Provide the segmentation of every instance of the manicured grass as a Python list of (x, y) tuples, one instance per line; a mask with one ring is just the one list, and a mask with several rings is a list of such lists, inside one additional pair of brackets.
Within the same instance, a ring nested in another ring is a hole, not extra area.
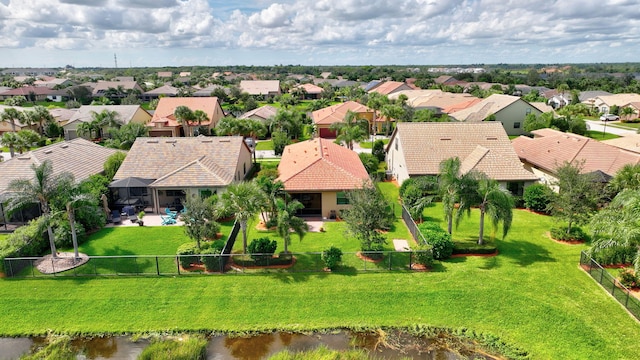
[(262, 140), (264, 141), (259, 141), (256, 146), (256, 150), (274, 150), (272, 140)]
[(621, 136), (609, 133), (604, 133), (600, 131), (590, 130), (588, 130), (586, 136), (587, 136), (596, 140), (606, 140), (618, 138)]
[[(175, 226), (157, 227), (143, 226), (145, 227), (132, 227), (104, 228), (96, 233), (91, 235), (88, 241), (79, 246), (79, 251), (88, 255), (103, 256), (136, 255), (175, 255), (178, 247), (182, 244), (191, 240), (186, 236), (182, 227)], [(64, 251), (70, 251), (73, 249), (67, 249)]]
[(621, 122), (618, 122), (614, 123), (609, 123), (608, 126), (625, 129), (636, 130), (640, 128), (640, 122), (634, 123), (629, 123), (631, 122), (625, 123)]
[[(360, 147), (366, 149), (371, 149), (373, 145), (373, 142), (369, 141), (363, 141), (359, 143)], [(385, 145), (389, 143), (389, 139), (382, 139), (382, 140)]]
[[(337, 273), (284, 273), (255, 275), (80, 278), (4, 279), (0, 280), (0, 335), (44, 334), (48, 331), (84, 333), (201, 330), (240, 331), (278, 329), (314, 329), (339, 327), (412, 325), (416, 323), (455, 328), (463, 327), (500, 336), (505, 341), (530, 352), (533, 359), (632, 359), (637, 357), (640, 326), (578, 266), (579, 252), (587, 246), (559, 244), (548, 239), (545, 233), (555, 224), (551, 218), (516, 209), (512, 230), (504, 240), (499, 237), (494, 240), (500, 251), (499, 256), (456, 258), (439, 263), (429, 272)], [(335, 230), (329, 226), (327, 233), (307, 237), (301, 242), (294, 236), (291, 249), (321, 249), (335, 243), (351, 246), (348, 238), (331, 237)], [(473, 239), (477, 236), (478, 212), (474, 210), (454, 231), (454, 239)], [(438, 204), (425, 210), (425, 218), (444, 225), (441, 208)], [(142, 237), (124, 233), (122, 243), (112, 242), (110, 249), (134, 241), (156, 247)], [(162, 238), (172, 239), (174, 235), (165, 232), (173, 228), (163, 227)], [(380, 183), (379, 187), (392, 190), (392, 183)], [(487, 225), (487, 239), (491, 238), (491, 228)], [(107, 235), (118, 238), (119, 230)]]

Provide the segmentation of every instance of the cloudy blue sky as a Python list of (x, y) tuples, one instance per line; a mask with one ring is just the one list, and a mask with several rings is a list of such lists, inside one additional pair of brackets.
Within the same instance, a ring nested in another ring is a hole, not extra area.
[(282, 0), (278, 2), (256, 0), (0, 0), (0, 67), (54, 67), (67, 65), (112, 67), (116, 53), (119, 67), (201, 65), (263, 65), (286, 64), (321, 65), (348, 64), (416, 64), (420, 65), (498, 63), (640, 62), (640, 7), (635, 0), (573, 0), (551, 1), (486, 0)]

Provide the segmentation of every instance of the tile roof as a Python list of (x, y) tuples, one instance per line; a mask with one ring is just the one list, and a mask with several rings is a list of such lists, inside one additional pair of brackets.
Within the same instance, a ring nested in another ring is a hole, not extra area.
[(175, 96), (178, 92), (178, 88), (174, 87), (170, 85), (164, 85), (162, 86), (157, 88), (146, 92), (143, 94), (148, 95), (173, 95)]
[(304, 89), (307, 94), (321, 94), (324, 89), (323, 88), (313, 84), (307, 83), (306, 84), (302, 84), (295, 87)]
[(135, 177), (155, 180), (150, 187), (213, 187), (226, 186), (232, 182), (239, 162), (241, 152), (251, 153), (241, 136), (215, 137), (207, 137), (201, 136), (185, 138), (157, 138), (151, 137), (137, 138), (123, 163), (114, 177), (114, 180), (124, 179), (130, 177)]
[(630, 93), (625, 93), (627, 94), (622, 94), (602, 95), (595, 97), (601, 100), (605, 104), (609, 106), (616, 105), (621, 107), (633, 102), (640, 102), (640, 94)]
[(245, 113), (240, 116), (239, 118), (245, 118), (258, 117), (265, 120), (269, 119), (275, 116), (278, 110), (278, 109), (274, 107), (269, 105), (265, 105), (252, 110)]
[(135, 115), (137, 111), (142, 111), (147, 112), (139, 105), (83, 105), (72, 115), (67, 124), (79, 121), (80, 122), (91, 122), (93, 119), (93, 113), (100, 113), (105, 110), (118, 112), (118, 121), (123, 124), (128, 124)]
[(370, 90), (370, 92), (376, 92), (384, 95), (388, 95), (395, 92), (398, 88), (404, 87), (408, 87), (408, 85), (403, 82), (391, 81), (387, 81), (383, 83), (382, 83)]
[(469, 122), (479, 122), (484, 120), (489, 114), (495, 114), (514, 103), (518, 101), (523, 101), (519, 97), (515, 96), (499, 94), (493, 94), (472, 106), (450, 114), (451, 116), (460, 121)]
[(286, 191), (341, 191), (362, 188), (363, 184), (370, 181), (366, 170), (357, 153), (325, 139), (317, 138), (286, 146), (278, 167), (279, 175), (278, 179), (284, 182)]
[(98, 81), (93, 88), (92, 95), (94, 96), (99, 95), (103, 93), (110, 88), (116, 89), (121, 86), (124, 90), (130, 90), (135, 89), (142, 90), (136, 81)]
[(55, 108), (51, 108), (53, 109), (49, 109), (49, 112), (54, 118), (58, 123), (65, 123), (69, 121), (76, 113), (77, 109)]
[(207, 115), (210, 121), (206, 122), (202, 122), (202, 125), (209, 125), (214, 118), (216, 108), (220, 106), (217, 97), (164, 97), (159, 99), (159, 101), (152, 118), (151, 123), (163, 123), (167, 126), (180, 126), (174, 116), (175, 109), (179, 106), (186, 106), (193, 111), (200, 110), (204, 111)]
[(470, 94), (462, 93), (455, 93), (445, 92), (435, 89), (429, 89), (427, 90), (405, 90), (394, 93), (389, 96), (390, 99), (397, 99), (402, 94), (407, 95), (407, 104), (415, 108), (437, 107), (443, 109), (443, 112), (449, 112), (444, 109), (464, 109), (465, 105), (470, 106), (480, 101), (480, 99)]
[(410, 175), (435, 175), (439, 173), (439, 166), (443, 160), (457, 156), (461, 161), (463, 170), (476, 170), (484, 172), (490, 178), (501, 181), (516, 181), (537, 180), (536, 176), (525, 169), (517, 156), (501, 123), (496, 122), (486, 123), (398, 123), (390, 142), (390, 147), (396, 137), (404, 153), (407, 170)]
[(334, 105), (312, 112), (311, 117), (315, 125), (329, 125), (338, 122), (342, 122), (348, 111), (357, 112), (355, 113), (373, 112), (373, 110), (366, 107), (366, 106), (354, 101), (349, 101)]
[(640, 153), (640, 134), (632, 134), (613, 139), (600, 141), (603, 143), (623, 149), (637, 153)]
[(239, 85), (240, 89), (244, 92), (246, 92), (251, 95), (266, 95), (272, 93), (280, 93), (280, 84), (279, 80), (242, 80)]
[(103, 165), (108, 157), (121, 150), (107, 148), (81, 138), (71, 140), (57, 143), (33, 150), (21, 155), (17, 155), (11, 159), (0, 163), (0, 196), (5, 192), (11, 180), (23, 178), (31, 179), (34, 175), (30, 165), (35, 164), (40, 164), (47, 160), (51, 161), (54, 175), (66, 172), (73, 174), (76, 181), (81, 181), (87, 178), (91, 175), (104, 172)]
[(626, 164), (640, 164), (640, 154), (620, 149), (593, 139), (574, 134), (562, 132), (550, 129), (542, 129), (531, 132), (537, 137), (532, 139), (527, 137), (521, 136), (511, 141), (520, 159), (546, 171), (553, 172), (560, 165), (566, 162), (575, 164), (584, 160), (583, 172), (587, 173), (599, 170), (611, 176)]
[[(30, 109), (28, 108), (16, 106), (11, 106), (0, 104), (0, 115), (5, 109), (9, 108), (13, 108), (20, 112), (24, 113), (25, 111), (29, 111)], [(28, 125), (24, 124), (18, 120), (15, 120), (15, 122), (16, 126), (20, 127), (24, 127)]]
[(6, 91), (0, 94), (0, 95), (5, 96), (28, 96), (32, 93), (36, 95), (50, 95), (58, 92), (48, 87), (40, 86), (23, 86)]

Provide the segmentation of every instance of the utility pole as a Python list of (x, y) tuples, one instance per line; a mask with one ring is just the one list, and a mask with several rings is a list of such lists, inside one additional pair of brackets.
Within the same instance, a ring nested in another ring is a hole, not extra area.
[(118, 66), (117, 61), (117, 57), (115, 53), (114, 54), (114, 59), (115, 67), (117, 70)]

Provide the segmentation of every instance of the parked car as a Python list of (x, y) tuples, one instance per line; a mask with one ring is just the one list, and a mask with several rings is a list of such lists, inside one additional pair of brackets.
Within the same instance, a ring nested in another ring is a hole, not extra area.
[(612, 114), (604, 114), (600, 116), (600, 120), (603, 121), (616, 121), (620, 120), (620, 117), (618, 115)]

